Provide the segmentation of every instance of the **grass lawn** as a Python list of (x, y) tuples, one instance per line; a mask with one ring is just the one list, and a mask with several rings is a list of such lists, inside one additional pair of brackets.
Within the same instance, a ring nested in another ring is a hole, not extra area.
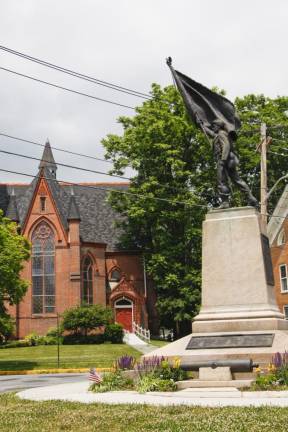
[(1, 432), (12, 432), (16, 431), (27, 432), (37, 432), (41, 431), (50, 432), (66, 431), (73, 432), (87, 432), (91, 431), (104, 432), (143, 432), (147, 431), (152, 432), (266, 432), (283, 432), (287, 430), (287, 409), (274, 407), (248, 408), (231, 408), (169, 407), (155, 407), (144, 405), (119, 405), (83, 404), (57, 401), (39, 402), (22, 401), (12, 394), (1, 394), (0, 403)]
[[(138, 359), (142, 354), (130, 347), (125, 344), (110, 344), (106, 343), (97, 345), (60, 345), (60, 368), (102, 367), (111, 367), (115, 359), (125, 354), (132, 355)], [(42, 369), (53, 368), (57, 367), (57, 346), (37, 346), (33, 347), (3, 349), (0, 350), (0, 370), (21, 370)]]
[(170, 343), (170, 342), (163, 340), (152, 340), (151, 338), (150, 343), (152, 345), (158, 347), (162, 347)]

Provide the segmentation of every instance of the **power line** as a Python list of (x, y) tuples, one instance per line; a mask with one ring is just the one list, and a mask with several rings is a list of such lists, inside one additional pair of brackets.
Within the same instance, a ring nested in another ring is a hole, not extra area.
[[(146, 195), (137, 193), (130, 192), (108, 187), (95, 186), (84, 184), (63, 180), (50, 178), (43, 176), (40, 177), (43, 179), (56, 182), (59, 182), (63, 184), (84, 188), (114, 192), (122, 194), (127, 195), (143, 198), (167, 202), (171, 204), (180, 204), (189, 207), (197, 207), (206, 208), (209, 206), (197, 204), (193, 204), (188, 202), (180, 201), (172, 201), (168, 199), (164, 198), (154, 197), (147, 197)], [(37, 178), (35, 177), (41, 178), (37, 175), (38, 176), (21, 172), (4, 169), (5, 168), (0, 168), (0, 171), (3, 172), (10, 173), (32, 178)]]
[[(51, 181), (60, 182), (61, 184), (76, 187), (87, 188), (96, 190), (100, 190), (114, 192), (142, 198), (146, 198), (170, 203), (171, 204), (180, 204), (189, 207), (198, 207), (207, 209), (208, 205), (193, 204), (191, 203), (180, 201), (172, 201), (164, 198), (154, 197), (147, 197), (146, 195), (124, 191), (118, 189), (106, 187), (88, 185), (64, 180), (48, 178), (44, 176), (41, 176), (43, 179)], [(27, 177), (32, 178), (38, 177), (31, 174), (16, 171), (8, 170), (0, 167), (0, 171), (3, 172), (10, 173)], [(272, 215), (268, 214), (265, 215), (271, 218), (275, 218), (288, 219), (288, 217)]]
[(43, 84), (63, 90), (76, 94), (84, 96), (94, 100), (96, 100), (104, 102), (118, 106), (134, 110), (136, 108), (122, 104), (105, 99), (101, 98), (85, 93), (71, 89), (67, 87), (59, 86), (61, 85), (56, 84), (33, 77), (32, 76), (20, 73), (13, 70), (2, 67), (0, 67), (0, 70), (3, 70), (9, 73), (35, 81)]
[[(51, 149), (78, 156), (113, 164), (113, 163), (114, 162), (103, 159), (80, 153), (78, 153), (59, 148), (60, 147), (52, 147), (51, 145)], [(37, 146), (45, 147), (45, 145), (37, 142), (24, 139), (6, 134), (0, 132), (0, 137), (2, 134), (2, 136), (13, 139), (25, 142)], [(109, 173), (101, 172), (94, 171), (90, 170), (92, 172), (98, 174), (106, 175), (112, 177), (117, 177), (125, 180), (129, 180), (130, 181), (131, 179), (123, 176), (110, 174)], [(180, 192), (180, 189), (175, 187), (159, 183), (158, 182), (158, 186), (163, 187), (163, 188), (177, 192)], [(21, 155), (14, 153), (16, 155), (27, 158), (29, 157), (25, 155)], [(134, 169), (134, 167), (130, 165), (127, 165), (127, 167)], [(59, 165), (66, 166), (66, 165), (59, 163), (57, 164)], [(13, 154), (12, 152), (5, 152), (8, 154)], [(40, 161), (42, 159), (33, 158)], [(76, 169), (78, 168), (77, 167), (73, 167)]]
[[(92, 173), (104, 175), (130, 181), (131, 179), (128, 177), (112, 174), (108, 174), (104, 172), (81, 167), (62, 163), (57, 162), (57, 165), (67, 168), (69, 168)], [(13, 156), (21, 157), (26, 159), (40, 161), (49, 163), (49, 161), (44, 159), (42, 159), (35, 157), (8, 151), (0, 149), (0, 153), (1, 153)]]
[[(131, 180), (130, 178), (118, 175), (108, 174), (104, 172), (99, 171), (81, 167), (60, 163), (57, 162), (57, 165), (62, 166), (66, 168), (69, 168), (87, 172), (89, 172), (102, 175), (106, 175), (108, 176), (130, 181)], [(31, 160), (35, 160), (50, 163), (47, 160), (21, 154), (13, 152), (6, 151), (0, 149), (0, 153), (1, 153), (13, 156), (20, 157)], [(163, 185), (159, 184), (159, 186), (165, 187), (168, 189), (175, 189), (177, 192), (177, 189), (172, 187), (172, 188), (168, 185)]]
[(95, 78), (72, 70), (40, 59), (20, 52), (9, 48), (4, 46), (0, 46), (0, 49), (9, 53), (44, 66), (70, 75), (93, 83), (99, 85), (109, 88), (113, 90), (125, 93), (133, 96), (140, 97), (146, 99), (151, 99), (151, 95), (144, 93), (124, 87)]
[[(82, 157), (99, 161), (111, 164), (113, 164), (113, 162), (108, 160), (96, 157), (89, 155), (71, 151), (59, 147), (51, 146), (50, 145), (51, 149), (61, 152)], [(23, 142), (25, 142), (36, 146), (45, 147), (45, 144), (43, 144), (33, 141), (18, 137), (17, 137), (0, 132), (0, 136), (4, 136), (5, 137)]]

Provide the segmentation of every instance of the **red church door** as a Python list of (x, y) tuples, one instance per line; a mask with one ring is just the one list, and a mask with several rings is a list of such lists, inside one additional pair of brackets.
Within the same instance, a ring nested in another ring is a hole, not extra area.
[(132, 322), (133, 318), (132, 314), (133, 310), (133, 305), (132, 301), (125, 298), (117, 299), (114, 305), (115, 311), (115, 321), (123, 326), (124, 329), (130, 332), (132, 332)]

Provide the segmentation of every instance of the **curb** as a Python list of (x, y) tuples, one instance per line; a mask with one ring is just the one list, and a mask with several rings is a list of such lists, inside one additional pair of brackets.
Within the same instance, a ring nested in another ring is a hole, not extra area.
[[(50, 369), (28, 370), (0, 371), (0, 376), (13, 375), (28, 375), (43, 374), (74, 373), (87, 373), (89, 372), (89, 368), (83, 368), (75, 369), (69, 368), (71, 369)], [(113, 370), (113, 368), (97, 368), (97, 371), (102, 372), (109, 372)]]

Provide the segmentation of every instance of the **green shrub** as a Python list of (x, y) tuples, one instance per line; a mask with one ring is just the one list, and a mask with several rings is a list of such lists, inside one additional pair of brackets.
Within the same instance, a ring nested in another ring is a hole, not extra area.
[(31, 333), (25, 336), (24, 340), (27, 342), (28, 346), (34, 346), (41, 345), (41, 341), (42, 337), (38, 335), (34, 332)]
[(104, 334), (89, 335), (87, 336), (71, 334), (72, 335), (65, 335), (63, 338), (63, 344), (65, 345), (84, 344), (101, 344), (105, 342)]
[(71, 332), (77, 335), (87, 336), (91, 331), (108, 324), (112, 319), (112, 310), (101, 305), (92, 305), (90, 306), (78, 306), (68, 309), (64, 312), (63, 317), (62, 326), (63, 330)]
[(14, 320), (7, 314), (4, 311), (4, 313), (0, 315), (0, 344), (5, 343), (6, 343), (8, 339), (12, 336), (14, 332), (15, 324)]
[[(47, 337), (53, 337), (57, 338), (58, 336), (58, 331), (57, 327), (53, 327), (49, 329), (46, 334)], [(59, 328), (59, 336), (63, 335), (62, 334), (62, 330), (63, 329)]]
[(154, 374), (155, 376), (160, 378), (164, 380), (168, 380), (179, 381), (187, 379), (188, 375), (186, 371), (185, 371), (180, 368), (180, 362), (174, 361), (173, 365), (169, 364), (168, 360), (163, 360), (161, 363), (160, 367), (155, 369)]
[(57, 335), (56, 337), (52, 336), (44, 336), (43, 339), (44, 345), (62, 345), (63, 343), (63, 339), (65, 339), (61, 336), (60, 335), (58, 339)]
[(114, 371), (116, 372), (105, 373), (102, 379), (102, 383), (94, 383), (90, 386), (89, 390), (90, 390), (97, 393), (101, 393), (111, 391), (122, 390), (133, 389), (134, 385), (133, 380), (130, 379), (123, 376), (120, 371)]
[(141, 377), (138, 381), (136, 387), (137, 391), (140, 393), (144, 393), (152, 391), (162, 391), (164, 392), (169, 391), (173, 391), (177, 390), (177, 387), (175, 382), (171, 379), (163, 379), (154, 375), (154, 373), (152, 373)]
[(255, 383), (253, 383), (252, 388), (254, 390), (268, 390), (276, 384), (277, 380), (276, 375), (271, 373), (266, 375), (265, 374), (261, 374), (257, 375)]
[(124, 335), (123, 328), (120, 324), (114, 323), (116, 324), (110, 324), (106, 325), (104, 335), (104, 337), (106, 341), (110, 341), (111, 343), (115, 343), (120, 344), (118, 343), (123, 343), (123, 339)]
[(42, 336), (38, 335), (34, 332), (33, 332), (29, 334), (24, 339), (27, 344), (26, 346), (31, 346), (48, 345), (52, 345), (63, 344), (63, 337), (59, 337), (59, 342), (57, 336)]
[(0, 345), (0, 349), (12, 348), (27, 347), (29, 346), (28, 342), (24, 340), (15, 340), (13, 341), (9, 341), (5, 344), (4, 345)]

